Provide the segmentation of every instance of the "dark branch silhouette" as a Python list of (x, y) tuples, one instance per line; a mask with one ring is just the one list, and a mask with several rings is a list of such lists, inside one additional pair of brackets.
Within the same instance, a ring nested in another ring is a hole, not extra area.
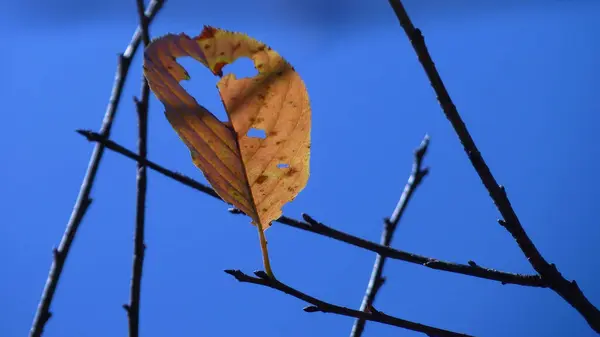
[(546, 284), (581, 314), (593, 330), (600, 334), (600, 312), (585, 296), (575, 281), (569, 281), (563, 277), (554, 264), (550, 263), (543, 257), (525, 231), (508, 198), (504, 186), (499, 185), (482, 156), (462, 119), (459, 114), (440, 76), (428, 51), (422, 32), (414, 26), (400, 0), (388, 0), (413, 47), (436, 95), (442, 110), (454, 129), (472, 165), (476, 171), (502, 217), (498, 222), (512, 235), (523, 253), (535, 270)]
[[(134, 237), (134, 246), (132, 272), (129, 303), (124, 305), (128, 317), (129, 337), (139, 337), (139, 332), (140, 300), (141, 294), (141, 286), (145, 253), (145, 216), (147, 181), (147, 171), (146, 166), (137, 161), (136, 192), (136, 219)], [(143, 75), (142, 80), (140, 99), (134, 98), (138, 120), (138, 153), (141, 158), (147, 158), (147, 138), (149, 101), (150, 91), (149, 86)], [(138, 12), (144, 47), (147, 47), (150, 42), (149, 29), (148, 27), (149, 23), (147, 18), (144, 14), (144, 0), (136, 0), (136, 3)]]
[[(419, 147), (415, 150), (412, 170), (404, 189), (391, 217), (384, 220), (384, 229), (381, 237), (380, 244), (384, 246), (390, 246), (397, 226), (413, 194), (424, 178), (429, 172), (428, 168), (422, 168), (422, 162), (429, 145), (429, 137), (426, 135)], [(386, 280), (382, 275), (386, 259), (383, 255), (377, 254), (373, 267), (368, 285), (360, 307), (360, 311), (365, 311), (372, 307), (379, 290)], [(366, 321), (363, 317), (358, 317), (355, 321), (350, 334), (351, 337), (358, 337), (362, 335)]]
[(280, 291), (311, 304), (303, 309), (306, 312), (315, 312), (332, 313), (344, 316), (351, 317), (360, 318), (365, 320), (377, 322), (427, 334), (428, 336), (443, 337), (467, 337), (471, 335), (454, 332), (425, 325), (391, 316), (370, 307), (370, 312), (366, 312), (352, 309), (332, 304), (316, 298), (302, 292), (278, 280), (271, 278), (263, 271), (257, 271), (254, 273), (257, 277), (250, 276), (238, 270), (225, 270), (225, 272), (233, 276), (240, 282), (250, 283), (265, 286)]
[[(498, 281), (504, 284), (551, 288), (582, 315), (593, 330), (600, 334), (600, 312), (585, 296), (575, 281), (567, 281), (553, 264), (545, 260), (526, 233), (509, 200), (504, 187), (498, 184), (474, 142), (449, 95), (431, 58), (420, 30), (414, 26), (400, 0), (388, 0), (413, 47), (436, 95), (442, 110), (454, 129), (470, 161), (502, 217), (498, 222), (511, 234), (537, 274), (533, 275), (514, 274), (482, 267), (470, 260), (467, 265), (448, 262), (395, 249), (390, 247), (397, 226), (414, 192), (428, 172), (428, 168), (422, 168), (422, 162), (430, 141), (427, 135), (415, 153), (411, 175), (391, 217), (386, 219), (380, 243), (372, 242), (329, 227), (306, 214), (302, 214), (304, 221), (282, 216), (275, 222), (350, 244), (377, 253), (368, 286), (359, 310), (352, 309), (333, 304), (311, 296), (269, 276), (263, 271), (255, 272), (256, 277), (245, 274), (238, 270), (225, 270), (240, 282), (256, 284), (277, 290), (311, 304), (303, 309), (307, 312), (323, 312), (356, 318), (350, 337), (361, 337), (367, 320), (423, 333), (431, 337), (470, 336), (390, 316), (374, 308), (373, 304), (378, 292), (385, 281), (383, 274), (386, 259), (390, 258), (420, 265), (433, 269)], [(150, 42), (149, 25), (166, 0), (152, 0), (144, 10), (144, 0), (136, 0), (137, 9), (140, 23), (127, 49), (120, 55), (110, 100), (99, 132), (77, 130), (89, 140), (96, 143), (72, 213), (58, 247), (53, 250), (53, 261), (30, 332), (29, 337), (41, 337), (45, 326), (51, 316), (50, 307), (68, 255), (82, 220), (92, 201), (90, 195), (105, 147), (136, 161), (137, 171), (136, 219), (135, 223), (133, 256), (129, 303), (123, 305), (127, 313), (129, 325), (129, 337), (139, 337), (141, 290), (145, 251), (145, 217), (147, 182), (147, 168), (152, 169), (176, 181), (221, 200), (213, 189), (179, 173), (167, 169), (147, 159), (148, 112), (150, 91), (147, 81), (143, 77), (139, 98), (134, 98), (138, 119), (138, 154), (108, 139), (133, 57), (142, 41), (146, 47)], [(268, 78), (252, 89), (257, 90), (268, 83), (274, 78)], [(235, 208), (229, 208), (232, 214), (244, 214)]]
[[(43, 332), (45, 325), (51, 316), (50, 307), (68, 255), (80, 224), (86, 212), (92, 201), (90, 194), (105, 147), (102, 143), (97, 143), (91, 156), (87, 171), (81, 185), (80, 191), (64, 233), (58, 247), (53, 250), (53, 261), (30, 331), (29, 337), (40, 337)], [(131, 41), (124, 53), (120, 54), (113, 87), (110, 98), (99, 133), (103, 137), (109, 137), (113, 122), (133, 56), (137, 50), (142, 39), (142, 28), (138, 27), (135, 32)], [(152, 0), (145, 14), (149, 23), (151, 22), (163, 5), (163, 0)]]
[[(512, 284), (536, 287), (547, 287), (538, 275), (527, 275), (504, 272), (480, 266), (471, 260), (466, 264), (462, 264), (444, 261), (434, 258), (419, 255), (395, 249), (342, 232), (318, 222), (308, 215), (303, 213), (303, 221), (283, 216), (274, 221), (285, 225), (324, 236), (372, 251), (386, 257), (420, 265), (433, 269), (461, 274), (486, 279), (498, 281), (504, 284)], [(211, 188), (191, 178), (163, 167), (147, 159), (143, 159), (133, 152), (95, 132), (87, 130), (76, 130), (90, 141), (103, 143), (109, 149), (136, 161), (140, 161), (149, 168), (189, 187), (221, 200), (217, 193)], [(233, 208), (232, 213), (236, 213), (239, 211)]]

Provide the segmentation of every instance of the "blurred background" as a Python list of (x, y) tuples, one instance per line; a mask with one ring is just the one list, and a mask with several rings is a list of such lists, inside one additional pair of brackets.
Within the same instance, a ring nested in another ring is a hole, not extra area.
[[(169, 0), (150, 28), (153, 36), (169, 33), (199, 34), (204, 24), (244, 32), (270, 45), (291, 63), (306, 82), (313, 108), (311, 177), (305, 190), (283, 212), (298, 219), (303, 211), (332, 227), (378, 242), (385, 217), (390, 216), (410, 173), (413, 151), (427, 132), (432, 140), (425, 162), (432, 170), (414, 196), (396, 234), (393, 247), (462, 264), (472, 259), (482, 266), (520, 273), (534, 272), (510, 236), (496, 221), (499, 215), (437, 103), (433, 91), (387, 1), (273, 0), (220, 2)], [(598, 43), (600, 2), (593, 0), (525, 0), (483, 1), (405, 0), (405, 5), (416, 26), (422, 29), (433, 58), (450, 93), (497, 180), (505, 186), (527, 232), (550, 262), (556, 263), (565, 277), (575, 279), (592, 302), (600, 306), (600, 228), (598, 218), (600, 105), (596, 88), (600, 67), (600, 48)], [(118, 54), (125, 49), (137, 24), (135, 0), (0, 1), (0, 42), (2, 122), (0, 128), (0, 253), (3, 263), (0, 293), (0, 337), (27, 336), (51, 264), (51, 249), (58, 244), (74, 204), (93, 146), (73, 131), (80, 128), (98, 130), (111, 92)], [(262, 267), (258, 238), (247, 218), (228, 214), (226, 205), (149, 170), (145, 269), (142, 289), (141, 336), (261, 336), (265, 337), (348, 336), (354, 319), (327, 314), (302, 312), (305, 303), (270, 289), (239, 283), (221, 270), (235, 268), (249, 273)], [(127, 336), (127, 317), (121, 306), (128, 301), (135, 208), (135, 162), (107, 150), (101, 164), (92, 194), (94, 201), (81, 226), (52, 305), (53, 316), (46, 328), (45, 337)], [(526, 288), (437, 271), (399, 261), (388, 261), (384, 275), (388, 278), (375, 303), (378, 310), (409, 320), (479, 336), (595, 336), (577, 312), (548, 289)], [(267, 232), (274, 271), (282, 281), (331, 303), (359, 308), (371, 272), (374, 253), (275, 223)], [(192, 163), (188, 151), (164, 118), (162, 105), (153, 95), (150, 102), (149, 159), (205, 182)], [(136, 115), (131, 98), (140, 92), (141, 56), (135, 57), (113, 128), (112, 139), (135, 151), (137, 134)], [(193, 78), (183, 86), (216, 115), (225, 116), (215, 85), (218, 80), (197, 62), (180, 59)], [(368, 322), (363, 336), (417, 336), (421, 334)], [(245, 77), (255, 72), (249, 60), (241, 60), (224, 69)]]

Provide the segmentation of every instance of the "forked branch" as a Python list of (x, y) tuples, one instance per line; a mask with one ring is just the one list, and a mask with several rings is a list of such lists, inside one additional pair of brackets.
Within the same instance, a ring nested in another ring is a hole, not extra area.
[[(423, 159), (427, 151), (429, 144), (429, 137), (427, 134), (418, 148), (414, 151), (414, 159), (411, 173), (399, 200), (392, 214), (392, 216), (384, 221), (384, 229), (381, 237), (380, 244), (384, 246), (390, 246), (394, 234), (400, 220), (412, 196), (424, 178), (429, 172), (428, 168), (422, 168)], [(365, 311), (372, 306), (379, 290), (385, 281), (383, 274), (384, 267), (386, 259), (383, 255), (377, 254), (372, 270), (368, 285), (360, 307), (360, 311)], [(352, 337), (358, 337), (362, 335), (366, 321), (361, 318), (357, 318), (352, 328), (350, 335)]]
[[(434, 258), (419, 255), (395, 249), (372, 242), (335, 229), (315, 220), (307, 214), (303, 214), (304, 222), (285, 216), (280, 217), (276, 222), (292, 227), (334, 239), (374, 252), (386, 257), (420, 265), (433, 269), (497, 281), (503, 284), (514, 284), (535, 287), (547, 287), (538, 275), (525, 275), (505, 272), (483, 267), (470, 260), (467, 264), (462, 264), (444, 261)], [(109, 149), (133, 160), (142, 162), (149, 168), (187, 186), (220, 200), (218, 194), (211, 188), (193, 179), (168, 169), (150, 160), (141, 158), (135, 152), (131, 151), (111, 140), (104, 138), (100, 134), (87, 130), (76, 130), (90, 141), (103, 143)]]
[(311, 296), (296, 289), (275, 279), (269, 278), (265, 272), (259, 271), (254, 272), (257, 277), (250, 276), (238, 270), (225, 270), (225, 272), (233, 276), (240, 282), (250, 283), (265, 286), (280, 291), (311, 304), (303, 309), (306, 312), (315, 312), (332, 313), (344, 316), (358, 318), (366, 320), (394, 326), (414, 331), (421, 332), (429, 336), (442, 337), (467, 337), (472, 335), (459, 333), (401, 319), (376, 310), (371, 307), (369, 312), (361, 311), (348, 308), (329, 303)]
[(569, 281), (563, 277), (554, 264), (550, 263), (543, 257), (525, 231), (508, 198), (504, 187), (498, 184), (485, 161), (458, 112), (441, 78), (429, 53), (421, 31), (414, 26), (400, 0), (388, 0), (413, 47), (436, 95), (442, 110), (454, 129), (472, 165), (476, 171), (502, 217), (498, 222), (512, 235), (525, 256), (544, 282), (582, 315), (593, 330), (600, 334), (600, 312), (585, 296), (575, 281)]

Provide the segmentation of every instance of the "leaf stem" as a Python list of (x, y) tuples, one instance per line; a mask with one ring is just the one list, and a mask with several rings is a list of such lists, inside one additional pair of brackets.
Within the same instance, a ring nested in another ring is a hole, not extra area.
[(259, 222), (257, 222), (257, 228), (259, 235), (260, 242), (263, 261), (263, 266), (264, 264), (265, 271), (270, 278), (275, 279), (274, 275), (271, 268), (270, 261), (268, 253), (267, 242), (264, 232), (262, 224)]

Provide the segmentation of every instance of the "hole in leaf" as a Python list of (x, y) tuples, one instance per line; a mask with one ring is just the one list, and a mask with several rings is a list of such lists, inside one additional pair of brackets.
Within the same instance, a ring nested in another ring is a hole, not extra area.
[(281, 163), (276, 166), (281, 169), (284, 168), (288, 168), (289, 166), (290, 165), (283, 163)]
[(266, 138), (266, 132), (263, 130), (255, 128), (250, 128), (247, 133), (247, 136), (250, 137), (264, 139)]
[(257, 76), (258, 72), (254, 66), (253, 62), (250, 58), (246, 57), (241, 57), (237, 59), (237, 60), (230, 64), (226, 65), (223, 69), (224, 74), (233, 73), (237, 79), (253, 77)]
[(181, 81), (180, 84), (199, 104), (207, 109), (222, 122), (229, 120), (216, 85), (219, 80), (211, 71), (199, 62), (190, 57), (181, 57), (176, 60), (188, 73), (191, 79)]

